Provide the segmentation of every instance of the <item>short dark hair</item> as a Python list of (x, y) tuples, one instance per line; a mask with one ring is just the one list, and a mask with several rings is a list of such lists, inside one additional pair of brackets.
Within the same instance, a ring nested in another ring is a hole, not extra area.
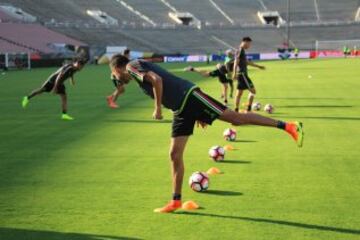
[(122, 67), (126, 66), (128, 64), (129, 60), (127, 57), (121, 54), (116, 54), (111, 58), (110, 62), (110, 66), (111, 68)]
[(123, 52), (124, 55), (126, 55), (130, 54), (130, 49), (126, 48)]
[(244, 42), (252, 42), (252, 39), (248, 36), (246, 37), (245, 37), (241, 40)]

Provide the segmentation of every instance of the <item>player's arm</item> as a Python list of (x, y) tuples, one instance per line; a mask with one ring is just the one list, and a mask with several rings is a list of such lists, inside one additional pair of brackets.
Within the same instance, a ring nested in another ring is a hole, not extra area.
[(210, 76), (210, 72), (205, 70), (198, 70), (200, 69), (193, 68), (193, 72), (195, 72), (199, 74), (204, 77), (209, 77)]
[(56, 89), (57, 89), (61, 81), (62, 77), (64, 73), (64, 71), (61, 71), (58, 75), (55, 81), (54, 88), (53, 86), (52, 92), (55, 93), (56, 93)]
[(234, 61), (233, 70), (232, 79), (235, 80), (236, 80), (237, 73), (238, 67), (237, 68), (239, 61), (239, 57), (236, 57)]
[(74, 86), (75, 86), (75, 81), (74, 76), (71, 76), (70, 81), (71, 85)]
[(265, 70), (265, 66), (259, 65), (251, 61), (247, 60), (247, 64), (253, 67), (259, 68), (260, 69)]
[(147, 81), (151, 83), (153, 87), (153, 89), (155, 108), (153, 115), (153, 118), (159, 120), (163, 119), (162, 114), (162, 108), (161, 104), (163, 92), (163, 85), (162, 78), (158, 75), (155, 73), (151, 71), (148, 71), (144, 77), (144, 81)]

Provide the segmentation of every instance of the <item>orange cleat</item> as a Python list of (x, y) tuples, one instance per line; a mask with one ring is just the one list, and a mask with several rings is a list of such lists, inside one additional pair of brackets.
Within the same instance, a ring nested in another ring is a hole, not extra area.
[(109, 107), (114, 109), (117, 108), (118, 108), (118, 106), (113, 100), (113, 98), (111, 94), (109, 97), (108, 95), (107, 99), (106, 97), (107, 101)]
[(159, 213), (169, 213), (173, 212), (182, 207), (182, 203), (181, 200), (171, 200), (168, 204), (161, 208), (154, 209), (154, 212)]
[(119, 107), (115, 102), (111, 102), (109, 105), (109, 107), (115, 109)]
[(303, 125), (301, 122), (294, 122), (292, 123), (286, 123), (285, 130), (285, 131), (291, 135), (293, 139), (297, 142), (298, 147), (302, 147), (303, 143), (304, 136)]

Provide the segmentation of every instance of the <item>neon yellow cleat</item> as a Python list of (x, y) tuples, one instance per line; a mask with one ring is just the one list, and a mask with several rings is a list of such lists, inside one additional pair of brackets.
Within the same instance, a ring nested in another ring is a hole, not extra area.
[(29, 103), (29, 99), (26, 95), (25, 97), (23, 97), (22, 103), (22, 107), (25, 108), (26, 108)]
[(70, 121), (75, 119), (67, 114), (62, 114), (61, 119), (63, 120), (67, 120)]

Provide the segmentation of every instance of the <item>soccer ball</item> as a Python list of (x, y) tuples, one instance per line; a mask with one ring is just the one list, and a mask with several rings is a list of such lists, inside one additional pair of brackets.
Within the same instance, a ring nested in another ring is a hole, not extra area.
[(252, 110), (259, 111), (261, 108), (261, 103), (257, 102), (255, 102), (254, 104), (253, 102), (252, 109)]
[(197, 171), (192, 174), (189, 179), (189, 184), (192, 190), (199, 192), (205, 191), (208, 189), (209, 185), (209, 179), (207, 174), (206, 173)]
[(272, 114), (274, 111), (274, 107), (270, 104), (266, 104), (264, 108), (264, 111), (270, 114)]
[(209, 155), (213, 160), (217, 162), (225, 160), (224, 159), (225, 151), (223, 147), (219, 146), (213, 146), (209, 151)]
[(234, 129), (228, 128), (227, 130), (226, 128), (223, 134), (224, 137), (226, 141), (235, 141), (236, 139), (236, 130)]

